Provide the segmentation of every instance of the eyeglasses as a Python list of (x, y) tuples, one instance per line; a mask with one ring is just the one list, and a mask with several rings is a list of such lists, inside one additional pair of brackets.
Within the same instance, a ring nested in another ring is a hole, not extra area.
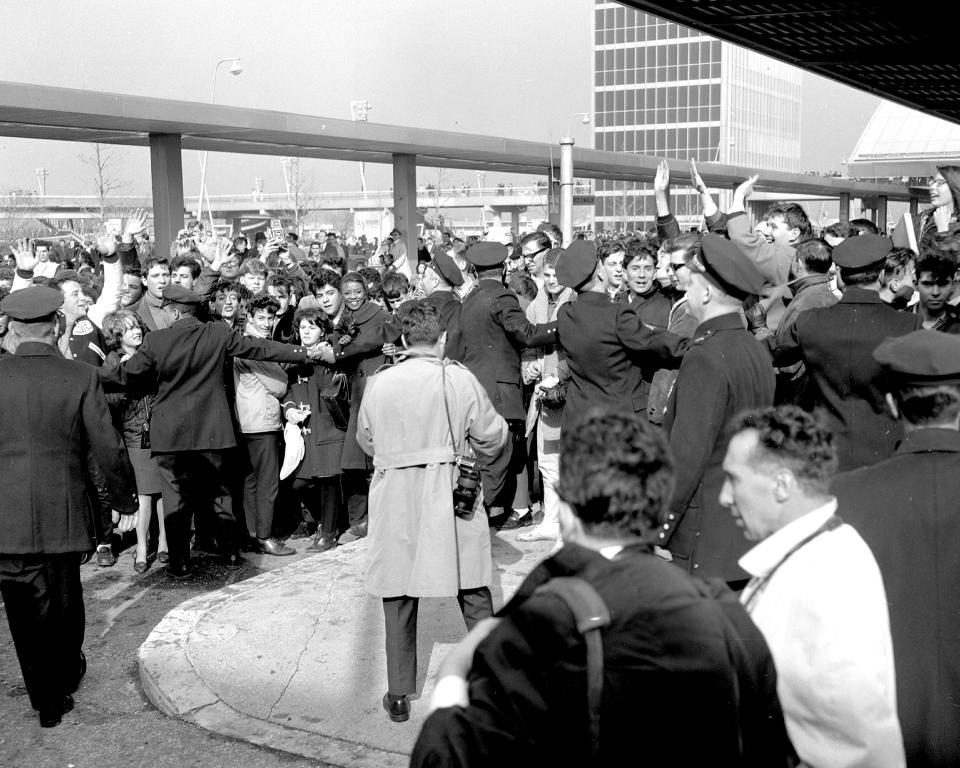
[(929, 180), (928, 185), (931, 186), (937, 186), (946, 185), (947, 183), (945, 179), (941, 177), (934, 177)]

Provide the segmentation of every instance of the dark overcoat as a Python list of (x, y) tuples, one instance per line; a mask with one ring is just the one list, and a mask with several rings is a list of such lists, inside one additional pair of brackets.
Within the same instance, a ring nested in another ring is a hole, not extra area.
[(333, 382), (335, 369), (323, 364), (296, 366), (288, 370), (289, 391), (283, 403), (283, 413), (302, 404), (308, 404), (312, 412), (303, 424), (304, 457), (296, 471), (296, 477), (304, 479), (335, 476), (341, 473), (342, 455), (346, 432), (337, 428), (320, 398), (320, 392)]
[[(501, 613), (502, 622), (477, 646), (469, 676), (469, 706), (436, 709), (425, 723), (411, 757), (411, 766), (556, 766), (627, 765), (639, 747), (643, 752), (642, 765), (780, 767), (795, 764), (776, 691), (776, 672), (765, 640), (733, 595), (717, 593), (648, 552), (626, 549), (611, 560), (596, 552), (568, 543), (558, 554), (536, 567)], [(576, 577), (590, 583), (607, 606), (612, 622), (602, 630), (604, 675), (600, 718), (599, 759), (591, 762), (584, 641), (570, 610), (558, 596), (535, 591), (539, 586), (556, 577)], [(657, 735), (637, 745), (638, 723), (644, 732)]]
[(919, 316), (896, 311), (882, 301), (876, 292), (851, 285), (846, 289), (841, 300), (833, 306), (811, 309), (801, 313), (785, 333), (765, 339), (777, 366), (784, 367), (803, 361), (811, 381), (806, 393), (814, 406), (820, 408), (837, 441), (840, 471), (872, 465), (892, 455), (897, 441), (902, 437), (902, 429), (888, 411), (883, 397), (887, 390), (880, 365), (871, 357), (874, 349), (887, 338), (905, 335), (922, 326)]
[(838, 514), (859, 532), (874, 555), (882, 574), (888, 602), (897, 682), (897, 703), (908, 766), (960, 766), (960, 564), (960, 433), (953, 430), (923, 429), (907, 434), (892, 457), (872, 466), (836, 476), (831, 489), (838, 498)]
[(159, 453), (199, 450), (213, 451), (236, 447), (236, 437), (225, 385), (225, 364), (228, 357), (291, 363), (304, 363), (307, 359), (306, 348), (245, 336), (221, 322), (204, 323), (190, 316), (177, 320), (170, 328), (157, 330), (147, 334), (137, 352), (115, 372), (103, 371), (102, 378), (111, 386), (156, 381), (157, 393), (152, 410), (150, 431), (152, 452)]
[(444, 351), (444, 357), (451, 360), (462, 361), (464, 355), (463, 344), (460, 328), (461, 301), (450, 291), (443, 291), (435, 291), (423, 299), (423, 303), (434, 307), (440, 312), (444, 329), (447, 333), (447, 339)]
[(463, 301), (460, 314), (460, 328), (464, 353), (462, 361), (478, 379), (501, 416), (508, 420), (523, 420), (526, 414), (523, 406), (520, 367), (520, 350), (529, 347), (535, 347), (556, 342), (556, 323), (533, 325), (520, 307), (517, 296), (496, 279), (482, 279)]
[(694, 573), (704, 578), (719, 577), (727, 581), (748, 578), (736, 562), (750, 547), (729, 511), (720, 505), (719, 496), (723, 482), (722, 465), (727, 446), (726, 427), (731, 417), (744, 410), (773, 405), (775, 377), (767, 352), (746, 328), (742, 315), (738, 312), (723, 315), (701, 323), (683, 360), (664, 420), (675, 463), (675, 490), (668, 514), (659, 534), (660, 545), (666, 547)]
[(39, 342), (21, 342), (14, 354), (0, 359), (0, 462), (4, 475), (3, 492), (0, 496), (0, 552), (4, 555), (78, 553), (93, 549), (95, 541), (91, 504), (85, 479), (91, 452), (105, 478), (112, 507), (123, 514), (137, 511), (136, 484), (123, 442), (114, 427), (96, 369), (84, 363), (64, 359), (55, 347)]
[(647, 386), (643, 379), (642, 364), (654, 368), (677, 366), (689, 341), (671, 333), (649, 329), (631, 305), (611, 302), (605, 293), (585, 292), (560, 307), (557, 315), (559, 341), (571, 373), (564, 410), (562, 429), (567, 429), (572, 419), (582, 416), (589, 408), (599, 406), (642, 413), (646, 410)]

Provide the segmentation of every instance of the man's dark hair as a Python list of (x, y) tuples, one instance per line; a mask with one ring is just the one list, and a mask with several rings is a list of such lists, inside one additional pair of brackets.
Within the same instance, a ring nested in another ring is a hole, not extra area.
[(288, 296), (293, 292), (294, 286), (294, 280), (287, 275), (279, 273), (276, 273), (269, 276), (265, 283), (265, 288), (273, 287), (277, 289), (281, 289), (284, 294)]
[(558, 493), (571, 506), (588, 534), (619, 539), (649, 537), (658, 525), (671, 499), (674, 488), (673, 463), (666, 439), (658, 428), (648, 422), (645, 416), (632, 413), (625, 414), (611, 409), (594, 408), (561, 435), (561, 451)]
[(602, 262), (612, 255), (619, 253), (626, 253), (624, 245), (618, 240), (610, 240), (600, 245), (597, 249), (597, 257), (600, 262)]
[(798, 242), (795, 248), (796, 255), (810, 272), (820, 274), (828, 274), (832, 263), (832, 248), (826, 241), (812, 238)]
[(222, 292), (231, 292), (236, 293), (240, 301), (245, 301), (249, 299), (251, 295), (249, 290), (243, 284), (238, 281), (224, 278), (218, 278), (211, 288), (211, 296), (216, 297), (216, 295)]
[(767, 210), (767, 220), (773, 216), (781, 216), (789, 229), (795, 228), (799, 230), (799, 234), (798, 241), (812, 237), (813, 232), (811, 224), (806, 212), (798, 203), (779, 203), (772, 206)]
[(182, 267), (188, 267), (194, 280), (198, 279), (201, 273), (201, 268), (197, 260), (187, 254), (183, 254), (174, 258), (169, 264), (171, 273), (175, 272)]
[(533, 301), (538, 294), (538, 288), (536, 282), (528, 275), (518, 272), (510, 275), (506, 286), (519, 297)]
[(339, 291), (341, 286), (341, 277), (336, 273), (329, 270), (324, 270), (320, 269), (314, 274), (310, 282), (310, 291), (315, 294), (321, 290), (324, 286), (331, 286)]
[(953, 281), (957, 268), (956, 264), (953, 260), (935, 253), (925, 255), (917, 262), (915, 270), (918, 282), (920, 280), (923, 273), (930, 273), (934, 281), (939, 284), (949, 283)]
[(319, 264), (321, 268), (331, 268), (335, 271), (337, 271), (342, 275), (345, 269), (346, 264), (345, 259), (336, 254), (325, 254), (321, 259)]
[(640, 239), (632, 239), (626, 245), (624, 264), (624, 269), (634, 261), (644, 258), (651, 258), (655, 267), (657, 263), (657, 249)]
[(813, 494), (826, 494), (838, 463), (837, 452), (832, 432), (813, 415), (796, 406), (786, 405), (748, 411), (735, 416), (731, 421), (728, 432), (731, 436), (746, 430), (755, 430), (759, 441), (752, 457), (756, 466), (766, 466), (772, 469), (785, 468), (791, 471), (805, 492)]
[(562, 248), (553, 248), (545, 255), (543, 262), (544, 267), (550, 267), (555, 269), (560, 259), (564, 252)]
[(170, 263), (168, 257), (161, 255), (156, 256), (151, 256), (145, 259), (143, 263), (142, 273), (145, 277), (154, 266), (160, 265), (167, 267), (168, 271), (170, 270)]
[(362, 267), (357, 270), (363, 278), (366, 285), (368, 298), (372, 299), (376, 299), (380, 297), (382, 293), (382, 278), (380, 272), (376, 269), (372, 267)]
[(275, 316), (278, 313), (280, 305), (277, 299), (265, 293), (258, 293), (250, 299), (247, 306), (249, 315), (253, 316), (258, 310), (266, 310)]
[(701, 237), (699, 233), (685, 233), (673, 238), (665, 240), (662, 245), (662, 249), (667, 253), (680, 253), (684, 261), (688, 262), (692, 259), (699, 257), (701, 250)]
[[(555, 224), (547, 222), (544, 222), (538, 225), (537, 230), (539, 232), (547, 233), (551, 240), (556, 242), (559, 247), (562, 243), (563, 238), (561, 229)], [(552, 245), (552, 241), (551, 243), (548, 245)]]
[(438, 309), (421, 300), (405, 305), (402, 317), (402, 333), (406, 346), (431, 345), (436, 343), (444, 329), (443, 319)]
[(893, 279), (899, 275), (904, 274), (909, 267), (915, 260), (915, 255), (913, 251), (907, 248), (894, 248), (886, 258), (881, 276), (881, 285), (886, 288)]
[(255, 243), (263, 242), (267, 242), (267, 235), (265, 231), (259, 231), (255, 233), (254, 240)]
[(84, 282), (79, 273), (74, 270), (60, 270), (47, 282), (47, 287), (53, 288), (62, 291), (62, 287), (64, 283), (70, 281), (78, 283), (82, 289)]
[(122, 275), (132, 275), (138, 278), (142, 278), (142, 273), (141, 268), (139, 264), (127, 264), (123, 266), (122, 271)]
[(877, 235), (881, 234), (879, 229), (871, 220), (864, 218), (850, 219), (849, 226), (852, 231), (852, 235), (856, 236), (864, 234), (872, 234)]
[(546, 232), (539, 230), (535, 232), (529, 233), (520, 238), (519, 243), (519, 250), (525, 249), (531, 253), (551, 248), (552, 244), (550, 236)]
[(943, 384), (936, 386), (908, 387), (895, 390), (894, 395), (901, 415), (904, 420), (917, 427), (931, 426), (953, 421), (960, 413), (960, 386)]
[(849, 287), (856, 286), (868, 285), (879, 280), (883, 267), (878, 266), (859, 271), (849, 269), (841, 267), (839, 270), (840, 277), (844, 285)]
[(390, 301), (394, 301), (400, 298), (408, 292), (410, 286), (408, 278), (403, 273), (393, 272), (389, 272), (382, 277), (382, 292), (386, 299)]
[(821, 235), (841, 238), (845, 239), (854, 236), (860, 233), (851, 227), (849, 223), (842, 222), (838, 221), (828, 226), (823, 229)]

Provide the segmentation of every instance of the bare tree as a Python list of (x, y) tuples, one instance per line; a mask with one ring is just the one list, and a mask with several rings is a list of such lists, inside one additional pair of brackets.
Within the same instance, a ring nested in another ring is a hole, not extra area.
[(321, 208), (319, 199), (313, 187), (313, 177), (311, 172), (301, 173), (300, 158), (282, 158), (282, 165), (287, 196), (287, 209), (297, 233), (301, 234), (301, 225), (310, 213)]
[[(418, 209), (424, 217), (426, 223), (439, 230), (443, 230), (445, 218), (441, 212), (442, 203), (446, 200), (447, 196), (443, 187), (443, 180), (447, 169), (439, 168), (436, 174), (436, 183), (427, 184), (425, 188), (431, 198), (432, 208), (428, 208)], [(446, 190), (447, 193), (452, 190)]]
[(90, 168), (93, 174), (92, 178), (97, 200), (97, 210), (101, 225), (109, 218), (108, 214), (113, 213), (122, 214), (123, 206), (111, 206), (108, 199), (112, 194), (123, 189), (127, 185), (117, 175), (124, 156), (122, 151), (110, 145), (93, 143), (89, 153), (80, 155), (78, 159)]

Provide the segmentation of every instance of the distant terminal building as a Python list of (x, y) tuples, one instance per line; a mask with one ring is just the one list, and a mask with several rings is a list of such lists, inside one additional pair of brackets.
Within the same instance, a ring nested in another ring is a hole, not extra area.
[[(760, 170), (799, 172), (801, 109), (801, 72), (797, 69), (694, 30), (612, 2), (597, 0), (595, 10), (594, 145), (595, 149), (741, 165)], [(653, 227), (656, 214), (651, 185), (598, 179), (596, 183), (596, 229), (625, 230)], [(687, 190), (686, 179), (674, 182), (674, 210), (683, 225), (695, 225), (699, 219), (699, 198)]]
[(960, 125), (943, 120), (894, 103), (884, 101), (879, 105), (868, 123), (846, 163), (849, 177), (864, 180), (894, 180), (916, 186), (926, 186), (938, 165), (960, 165)]

